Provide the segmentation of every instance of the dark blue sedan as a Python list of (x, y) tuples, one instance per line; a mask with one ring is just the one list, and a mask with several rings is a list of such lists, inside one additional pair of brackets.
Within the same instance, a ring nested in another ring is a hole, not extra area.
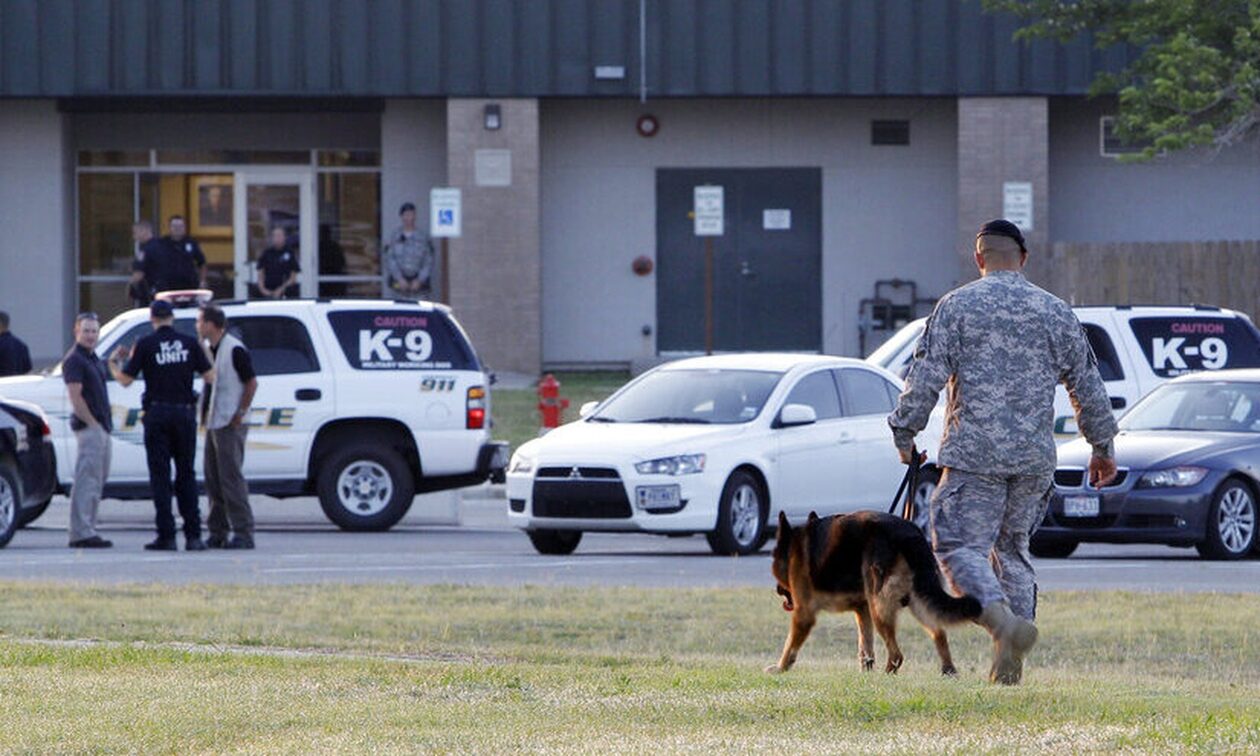
[(1059, 447), (1054, 493), (1044, 521), (1032, 539), (1032, 554), (1045, 557), (1068, 557), (1081, 542), (1124, 543), (1151, 543), (1196, 547), (1203, 557), (1215, 559), (1242, 559), (1257, 549), (1257, 520), (1260, 498), (1260, 369), (1196, 373), (1175, 379), (1152, 391), (1121, 418), (1114, 448), (1120, 474), (1103, 490), (1089, 487), (1085, 473), (1091, 447), (1081, 438)]

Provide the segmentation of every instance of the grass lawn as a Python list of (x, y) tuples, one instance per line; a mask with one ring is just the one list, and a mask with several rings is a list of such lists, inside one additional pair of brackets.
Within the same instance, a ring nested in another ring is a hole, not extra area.
[(960, 626), (951, 637), (961, 676), (941, 679), (928, 640), (905, 613), (901, 636), (908, 660), (900, 676), (858, 672), (852, 619), (827, 616), (805, 647), (795, 670), (779, 677), (761, 672), (780, 648), (788, 619), (771, 589), (607, 589), (362, 586), (93, 587), (60, 584), (0, 583), (1, 751), (498, 751), (543, 750), (617, 752), (772, 750), (778, 752), (1074, 752), (1107, 750), (1240, 752), (1260, 750), (1260, 596), (1051, 593), (1042, 599), (1041, 636), (1022, 687), (1002, 690), (981, 682), (989, 651), (979, 629)]
[[(493, 439), (510, 441), (513, 451), (526, 441), (537, 437), (540, 425), (540, 416), (537, 408), (538, 400), (536, 388), (524, 389), (501, 389), (492, 387), (491, 406), (494, 425)], [(563, 412), (562, 421), (568, 422), (578, 419), (578, 410), (585, 402), (603, 400), (630, 379), (629, 373), (609, 372), (570, 372), (554, 374), (561, 384), (560, 395), (570, 400), (570, 406)]]

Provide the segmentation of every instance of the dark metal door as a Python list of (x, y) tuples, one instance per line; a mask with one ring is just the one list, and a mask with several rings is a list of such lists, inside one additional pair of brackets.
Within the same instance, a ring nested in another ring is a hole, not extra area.
[(821, 169), (812, 168), (766, 169), (660, 169), (657, 173), (657, 298), (658, 350), (662, 352), (699, 352), (705, 349), (705, 238), (695, 236), (692, 214), (695, 186), (708, 184), (724, 186), (724, 236), (712, 237), (714, 255), (713, 310), (715, 351), (821, 351)]

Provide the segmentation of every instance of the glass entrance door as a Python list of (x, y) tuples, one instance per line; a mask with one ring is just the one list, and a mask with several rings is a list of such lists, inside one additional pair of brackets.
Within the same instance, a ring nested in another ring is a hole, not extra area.
[(263, 272), (257, 268), (258, 261), (268, 247), (278, 241), (279, 232), (283, 231), (282, 251), (296, 258), (300, 271), (297, 275), (297, 283), (287, 295), (309, 297), (316, 295), (316, 261), (318, 257), (318, 244), (314, 211), (314, 181), (311, 171), (272, 170), (268, 171), (240, 171), (235, 174), (234, 233), (235, 248), (234, 255), (235, 282), (234, 295), (238, 299), (262, 297), (257, 284), (263, 280)]

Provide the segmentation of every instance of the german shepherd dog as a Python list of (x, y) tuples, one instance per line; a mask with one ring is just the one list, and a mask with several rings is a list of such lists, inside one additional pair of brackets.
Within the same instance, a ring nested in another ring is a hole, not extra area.
[(943, 626), (975, 619), (982, 612), (978, 601), (971, 596), (953, 597), (942, 588), (940, 571), (930, 546), (918, 527), (904, 519), (878, 512), (866, 511), (822, 518), (812, 511), (803, 526), (793, 528), (781, 511), (772, 568), (784, 609), (792, 613), (791, 624), (780, 660), (765, 671), (786, 672), (795, 663), (799, 649), (810, 634), (820, 610), (856, 612), (860, 664), (866, 671), (874, 668), (872, 625), (882, 638), (888, 654), (885, 672), (896, 673), (904, 659), (896, 639), (896, 614), (907, 606), (932, 637), (945, 675), (956, 674)]

